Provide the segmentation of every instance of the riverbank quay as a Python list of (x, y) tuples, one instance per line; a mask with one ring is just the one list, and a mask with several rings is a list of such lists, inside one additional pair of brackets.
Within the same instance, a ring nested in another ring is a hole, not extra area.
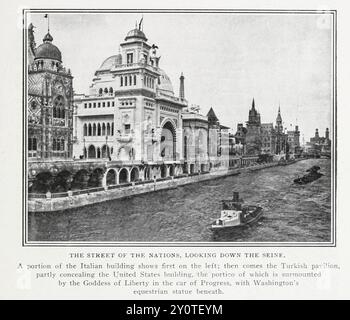
[(76, 208), (102, 202), (130, 197), (142, 194), (175, 188), (179, 186), (220, 178), (232, 175), (236, 175), (251, 171), (259, 170), (280, 165), (278, 162), (270, 162), (272, 163), (256, 164), (245, 167), (226, 169), (222, 169), (209, 172), (205, 172), (190, 174), (184, 174), (179, 176), (162, 178), (145, 181), (140, 181), (118, 185), (94, 188), (82, 190), (70, 191), (63, 193), (58, 193), (35, 195), (29, 194), (27, 203), (29, 212), (52, 212), (66, 210), (72, 208)]

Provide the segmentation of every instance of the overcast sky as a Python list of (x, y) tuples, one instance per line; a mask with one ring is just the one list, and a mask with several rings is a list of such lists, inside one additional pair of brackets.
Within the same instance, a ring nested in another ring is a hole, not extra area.
[[(297, 123), (306, 141), (314, 134), (315, 128), (319, 128), (320, 134), (324, 135), (325, 128), (331, 126), (332, 92), (332, 30), (330, 26), (330, 16), (325, 15), (257, 14), (215, 14), (209, 13), (195, 14), (191, 13), (181, 14), (175, 13), (169, 14), (160, 13), (156, 14), (144, 14), (143, 29), (150, 44), (157, 44), (161, 55), (160, 66), (171, 78), (176, 96), (179, 90), (179, 77), (182, 71), (185, 77), (185, 95), (190, 104), (200, 105), (202, 112), (206, 114), (212, 106), (222, 124), (235, 128), (238, 123), (247, 121), (249, 108), (254, 97), (263, 122), (275, 122), (279, 103), (285, 127), (289, 129)], [(50, 32), (54, 39), (53, 43), (61, 49), (64, 66), (71, 69), (74, 79), (74, 89), (76, 93), (88, 93), (88, 89), (95, 71), (107, 57), (118, 53), (119, 43), (123, 41), (128, 31), (134, 28), (136, 20), (140, 20), (142, 14), (131, 14), (121, 13), (107, 14), (50, 14)], [(38, 46), (41, 42), (47, 31), (47, 21), (42, 14), (32, 14), (30, 18), (35, 27), (35, 39)]]

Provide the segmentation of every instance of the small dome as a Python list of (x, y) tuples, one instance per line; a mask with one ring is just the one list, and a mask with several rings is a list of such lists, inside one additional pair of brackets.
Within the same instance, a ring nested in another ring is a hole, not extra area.
[(120, 65), (122, 62), (122, 55), (120, 54), (115, 55), (111, 56), (104, 61), (101, 65), (99, 69), (100, 70), (108, 70), (117, 65)]
[(158, 89), (166, 94), (174, 96), (174, 92), (172, 84), (170, 79), (166, 73), (161, 69), (159, 69), (159, 70), (161, 74), (159, 78), (158, 87)]
[(128, 32), (127, 36), (125, 37), (125, 41), (129, 40), (129, 39), (133, 38), (144, 39), (142, 40), (147, 41), (147, 39), (143, 31), (140, 30), (136, 28)]
[(36, 48), (35, 53), (35, 59), (40, 59), (40, 58), (57, 60), (62, 63), (62, 58), (60, 50), (54, 45), (51, 42), (53, 41), (53, 37), (48, 32), (43, 39), (43, 43)]

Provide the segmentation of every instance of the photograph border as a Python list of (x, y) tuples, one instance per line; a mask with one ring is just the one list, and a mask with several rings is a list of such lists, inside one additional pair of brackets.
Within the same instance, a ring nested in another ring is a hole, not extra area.
[[(75, 9), (53, 8), (24, 8), (22, 11), (22, 21), (23, 25), (22, 36), (22, 87), (22, 106), (23, 110), (22, 121), (22, 149), (23, 153), (22, 158), (22, 209), (21, 213), (22, 229), (22, 247), (173, 247), (274, 247), (336, 247), (337, 235), (337, 127), (337, 10), (307, 10), (271, 9), (267, 10), (263, 9)], [(332, 25), (333, 47), (332, 58), (333, 56), (332, 67), (332, 125), (331, 123), (332, 137), (331, 170), (331, 242), (215, 242), (139, 242), (125, 241), (121, 242), (109, 241), (100, 241), (102, 242), (91, 241), (28, 241), (28, 221), (27, 166), (27, 61), (27, 15), (31, 13), (41, 13), (45, 14), (54, 13), (76, 13), (93, 14), (114, 13), (125, 14), (136, 13), (140, 14), (145, 13), (152, 13), (159, 14), (163, 13), (186, 14), (214, 13), (215, 14), (277, 14), (331, 14), (333, 23)]]

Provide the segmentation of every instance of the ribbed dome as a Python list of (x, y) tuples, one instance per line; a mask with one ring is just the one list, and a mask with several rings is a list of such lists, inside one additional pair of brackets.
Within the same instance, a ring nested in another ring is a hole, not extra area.
[(161, 69), (159, 69), (161, 76), (160, 74), (158, 85), (158, 89), (166, 94), (174, 96), (174, 92), (172, 84), (170, 79), (166, 73)]
[(115, 55), (111, 56), (104, 61), (101, 65), (99, 69), (100, 70), (109, 70), (113, 67), (122, 63), (122, 55), (120, 54)]
[(49, 32), (47, 33), (44, 38), (42, 44), (36, 48), (35, 53), (35, 58), (38, 59), (40, 58), (57, 60), (62, 63), (62, 56), (60, 51), (56, 46), (51, 43), (53, 39)]
[(129, 40), (127, 39), (135, 38), (142, 39), (146, 41), (147, 41), (147, 39), (144, 33), (142, 33), (144, 32), (140, 30), (136, 28), (128, 32), (127, 36), (125, 37), (125, 41)]

